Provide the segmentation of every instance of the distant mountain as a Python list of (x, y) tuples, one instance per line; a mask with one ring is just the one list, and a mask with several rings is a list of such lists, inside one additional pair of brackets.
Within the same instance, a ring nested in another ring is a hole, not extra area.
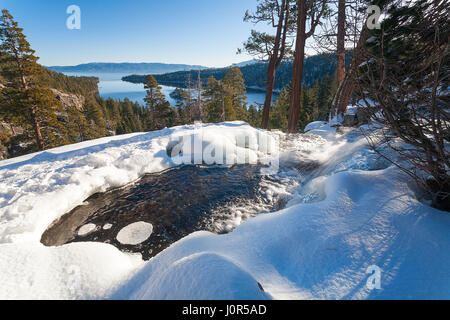
[(254, 64), (262, 63), (266, 63), (263, 61), (254, 59), (252, 60), (246, 61), (239, 63), (234, 64), (231, 66), (235, 66), (242, 67)]
[(195, 65), (176, 64), (154, 63), (89, 63), (73, 66), (51, 66), (46, 68), (56, 72), (69, 73), (67, 72), (80, 73), (122, 73), (129, 74), (133, 73), (154, 74), (162, 74), (180, 71), (199, 70), (207, 69), (207, 67)]
[[(318, 80), (319, 82), (326, 76), (332, 77), (336, 71), (337, 67), (337, 59), (335, 55), (316, 55), (306, 58), (304, 65), (304, 69), (303, 84), (310, 89)], [(243, 75), (247, 89), (260, 90), (264, 91), (267, 79), (267, 62), (265, 62), (243, 65), (240, 69)], [(185, 87), (189, 78), (193, 81), (198, 77), (197, 71), (181, 71), (170, 73), (154, 75), (156, 79), (160, 84), (164, 85), (180, 87)], [(292, 80), (292, 62), (283, 62), (277, 70), (274, 91), (280, 91)], [(209, 77), (213, 76), (218, 80), (222, 80), (230, 67), (224, 68), (203, 69), (200, 74), (203, 84), (206, 84)], [(146, 75), (139, 75), (136, 74), (124, 77), (123, 76), (122, 80), (135, 83), (143, 83), (146, 79)], [(347, 55), (347, 63), (349, 63), (351, 58), (350, 55)]]

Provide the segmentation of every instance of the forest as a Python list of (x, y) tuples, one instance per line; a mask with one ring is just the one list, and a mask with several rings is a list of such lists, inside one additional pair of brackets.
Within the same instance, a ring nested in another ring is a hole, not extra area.
[[(326, 76), (333, 77), (336, 71), (337, 65), (337, 57), (333, 54), (323, 54), (309, 57), (305, 60), (303, 85), (310, 89), (315, 85), (317, 80), (321, 81)], [(240, 67), (243, 76), (246, 88), (264, 90), (267, 79), (267, 72), (268, 62), (259, 62)], [(193, 79), (197, 79), (198, 70), (191, 70), (189, 71), (181, 71), (170, 73), (153, 75), (160, 84), (165, 85), (177, 86), (186, 88)], [(274, 90), (281, 91), (288, 85), (292, 78), (292, 61), (283, 61), (280, 65), (276, 73), (276, 79), (274, 85)], [(221, 81), (225, 76), (230, 67), (226, 68), (202, 69), (200, 75), (201, 79), (204, 85), (206, 85), (209, 77), (212, 76)], [(146, 75), (132, 75), (121, 78), (125, 81), (136, 83), (144, 83), (146, 79)], [(346, 59), (348, 64), (351, 58), (351, 53), (347, 53)]]

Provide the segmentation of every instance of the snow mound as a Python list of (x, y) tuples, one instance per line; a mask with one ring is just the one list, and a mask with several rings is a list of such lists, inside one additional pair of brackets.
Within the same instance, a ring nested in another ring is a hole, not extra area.
[(140, 221), (142, 222), (136, 222), (129, 225), (121, 229), (117, 235), (116, 239), (122, 244), (127, 245), (136, 245), (141, 243), (147, 240), (153, 232), (153, 228), (152, 224)]
[(123, 254), (113, 246), (97, 243), (74, 243), (59, 247), (50, 248), (39, 244), (4, 244), (0, 246), (0, 299), (97, 299), (106, 297), (116, 291), (118, 286), (129, 278), (142, 263), (139, 258)]
[(148, 277), (149, 267), (145, 269), (135, 277), (143, 281), (136, 287), (132, 281), (132, 287), (128, 286), (117, 292), (114, 298), (149, 299), (162, 299), (181, 300), (200, 299), (205, 300), (213, 298), (227, 300), (268, 299), (268, 295), (262, 291), (257, 282), (251, 275), (234, 262), (218, 254), (206, 252), (187, 256), (171, 263), (164, 272), (157, 277)]

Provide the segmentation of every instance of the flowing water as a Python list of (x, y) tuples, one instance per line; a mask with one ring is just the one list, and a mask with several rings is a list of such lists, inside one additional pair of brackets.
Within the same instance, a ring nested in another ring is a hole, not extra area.
[[(42, 236), (41, 242), (48, 246), (58, 246), (69, 243), (91, 241), (109, 243), (126, 252), (141, 253), (143, 258), (147, 260), (166, 248), (171, 244), (193, 232), (203, 230), (220, 234), (230, 232), (243, 221), (256, 215), (281, 209), (289, 198), (288, 188), (298, 187), (300, 177), (298, 171), (292, 170), (273, 177), (260, 175), (260, 165), (241, 165), (229, 167), (182, 166), (159, 173), (146, 175), (134, 183), (121, 188), (93, 195), (82, 204), (53, 223)], [(117, 238), (121, 230), (137, 222), (146, 223), (152, 227), (150, 236), (144, 235), (143, 243), (135, 244), (125, 244)]]

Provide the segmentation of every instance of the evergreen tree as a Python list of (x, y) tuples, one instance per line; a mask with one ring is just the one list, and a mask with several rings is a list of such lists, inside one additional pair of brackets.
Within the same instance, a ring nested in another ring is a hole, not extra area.
[(94, 98), (90, 97), (85, 103), (84, 109), (84, 113), (85, 117), (88, 122), (90, 130), (89, 129), (88, 137), (89, 139), (102, 137), (106, 135), (106, 126), (105, 117), (102, 110), (100, 106)]
[[(357, 88), (371, 120), (387, 130), (374, 133), (377, 139), (371, 139), (371, 145), (379, 154), (399, 166), (417, 182), (423, 190), (427, 190), (435, 206), (444, 210), (450, 211), (450, 152), (449, 115), (450, 96), (449, 92), (450, 82), (449, 76), (450, 64), (449, 36), (450, 24), (449, 16), (450, 12), (449, 2), (444, 0), (429, 1), (425, 0), (415, 1), (388, 1), (382, 8), (386, 13), (386, 18), (380, 24), (380, 29), (368, 30), (368, 36), (371, 41), (365, 43), (364, 63), (358, 64)], [(393, 157), (389, 149), (400, 155), (401, 163)], [(399, 138), (403, 143), (391, 143)]]
[(91, 138), (89, 132), (89, 124), (87, 120), (82, 111), (73, 107), (69, 107), (71, 108), (67, 108), (66, 126), (68, 130), (68, 139), (70, 143), (82, 142)]
[(331, 101), (333, 93), (336, 89), (335, 87), (333, 90), (332, 82), (333, 84), (333, 79), (327, 75), (326, 75), (320, 83), (317, 94), (317, 98), (316, 102), (318, 110), (317, 120), (323, 121), (327, 121), (329, 118), (331, 106)]
[(308, 89), (304, 86), (301, 93), (301, 110), (298, 123), (298, 127), (302, 130), (306, 127), (307, 124), (315, 120), (314, 115), (314, 106), (312, 97), (314, 96), (314, 89), (306, 90)]
[(263, 33), (252, 30), (251, 36), (244, 45), (245, 50), (251, 54), (256, 55), (261, 59), (268, 59), (266, 89), (266, 96), (263, 109), (262, 124), (262, 128), (267, 129), (269, 125), (269, 118), (274, 86), (276, 77), (276, 72), (284, 58), (286, 54), (290, 49), (289, 43), (287, 39), (292, 27), (295, 23), (295, 10), (291, 10), (291, 6), (295, 2), (291, 0), (258, 0), (256, 12), (251, 14), (247, 11), (243, 21), (250, 21), (254, 23), (267, 22), (276, 29), (275, 35), (270, 35), (264, 32)]
[(41, 80), (42, 76), (42, 69), (37, 63), (38, 58), (34, 55), (35, 51), (31, 48), (22, 30), (7, 9), (3, 9), (0, 19), (0, 39), (1, 63), (2, 67), (1, 72), (3, 78), (6, 79), (5, 83), (5, 87), (2, 91), (2, 100), (0, 113), (8, 120), (27, 129), (32, 128), (33, 135), (38, 149), (42, 150), (46, 147), (54, 146), (59, 144), (66, 143), (66, 133), (64, 129), (58, 121), (57, 112), (62, 112), (61, 106), (53, 94)]
[(285, 131), (287, 130), (288, 122), (288, 113), (290, 105), (291, 88), (290, 83), (287, 87), (282, 90), (278, 98), (275, 102), (271, 115), (271, 128), (275, 129), (279, 129)]
[(223, 88), (221, 82), (215, 79), (213, 75), (208, 78), (208, 82), (203, 94), (206, 99), (206, 117), (207, 121), (211, 123), (215, 123), (225, 121), (225, 105)]
[(144, 87), (147, 90), (147, 94), (144, 100), (149, 111), (150, 118), (148, 119), (147, 128), (149, 130), (158, 130), (170, 125), (170, 122), (173, 121), (173, 115), (171, 112), (170, 103), (166, 101), (165, 97), (161, 92), (161, 88), (156, 80), (152, 75), (148, 75), (147, 80)]
[(252, 103), (248, 109), (248, 118), (247, 120), (250, 125), (254, 127), (258, 127), (260, 125), (261, 121), (261, 116), (262, 116), (261, 112), (257, 110), (255, 106)]
[(223, 89), (225, 97), (225, 120), (235, 120), (245, 115), (246, 113), (246, 97), (245, 95), (246, 91), (245, 82), (243, 78), (242, 73), (238, 67), (231, 67), (225, 76), (222, 82)]

